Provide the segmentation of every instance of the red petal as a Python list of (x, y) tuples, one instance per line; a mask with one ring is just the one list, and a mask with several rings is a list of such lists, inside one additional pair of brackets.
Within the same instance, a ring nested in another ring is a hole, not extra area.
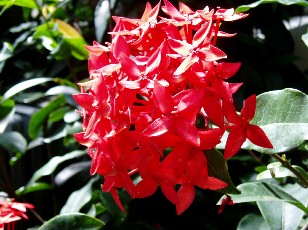
[(219, 127), (223, 127), (224, 126), (223, 113), (223, 109), (221, 104), (221, 100), (210, 92), (208, 92), (205, 97), (203, 105), (204, 109), (207, 114), (209, 118), (213, 123)]
[(223, 110), (224, 115), (226, 118), (228, 122), (235, 124), (241, 124), (242, 122), (241, 118), (240, 118), (235, 109), (234, 104), (227, 100), (222, 100)]
[(141, 74), (141, 73), (136, 63), (125, 54), (123, 53), (122, 52), (119, 56), (123, 71), (130, 77), (132, 77), (132, 80), (135, 80), (139, 78)]
[(117, 192), (116, 189), (112, 188), (110, 191), (111, 194), (116, 203), (121, 210), (121, 211), (125, 213), (125, 210), (120, 200)]
[(273, 146), (269, 139), (268, 138), (265, 133), (259, 126), (255, 125), (249, 124), (247, 130), (247, 137), (252, 143), (261, 147), (268, 148), (273, 148)]
[(195, 196), (195, 192), (194, 187), (192, 184), (185, 184), (181, 186), (177, 193), (176, 211), (178, 216), (179, 215), (182, 214), (191, 204), (193, 201)]
[(148, 2), (147, 2), (144, 12), (141, 18), (142, 21), (147, 21), (149, 17), (150, 13), (152, 9), (152, 7), (150, 3)]
[(80, 93), (78, 94), (74, 94), (72, 95), (75, 101), (83, 108), (89, 111), (89, 112), (93, 112), (95, 110), (93, 106), (93, 105), (95, 101), (95, 97), (93, 95), (86, 93)]
[(174, 204), (176, 204), (177, 195), (176, 191), (172, 185), (168, 183), (161, 182), (160, 184), (161, 188), (162, 191), (165, 196), (168, 200)]
[(254, 117), (256, 109), (256, 95), (252, 95), (244, 101), (242, 110), (241, 111), (241, 117), (247, 121), (250, 121)]
[(115, 36), (114, 36), (112, 44), (112, 48), (111, 48), (113, 55), (115, 58), (119, 58), (120, 54), (123, 53), (127, 55), (128, 57), (130, 54), (130, 50), (129, 46), (126, 41), (122, 36), (117, 35)]
[(141, 133), (145, 136), (151, 137), (149, 136), (157, 136), (161, 135), (165, 133), (169, 130), (172, 123), (171, 123), (172, 121), (171, 120), (167, 118), (163, 119), (164, 118), (158, 118), (146, 129)]
[(186, 19), (184, 17), (168, 0), (164, 0), (164, 3), (166, 7), (167, 12), (164, 12), (168, 14), (173, 18), (178, 21), (182, 21)]
[(181, 2), (179, 4), (179, 8), (182, 12), (183, 10), (183, 13), (192, 14), (196, 13), (195, 12), (191, 10), (188, 6)]
[(136, 198), (144, 198), (150, 196), (155, 193), (156, 190), (158, 186), (158, 183), (150, 177), (146, 177), (137, 184), (136, 187), (135, 192), (136, 190)]
[(219, 139), (221, 138), (224, 132), (223, 130), (219, 128), (214, 128), (216, 129), (212, 129), (204, 131), (199, 131), (200, 141), (200, 149), (205, 150), (213, 148), (222, 141)]
[(151, 22), (155, 21), (158, 15), (160, 7), (160, 1), (150, 12), (148, 17), (148, 21)]
[(239, 69), (241, 65), (241, 63), (239, 62), (235, 63), (231, 63), (221, 62), (223, 63), (219, 63), (216, 67), (216, 71), (218, 72), (220, 78), (225, 79), (227, 79), (233, 76)]
[(211, 29), (212, 21), (207, 21), (209, 22), (205, 22), (202, 26), (195, 34), (193, 38), (193, 45), (194, 47), (198, 47), (205, 39), (208, 35)]
[(131, 179), (128, 174), (128, 172), (124, 171), (122, 171), (121, 174), (121, 178), (123, 185), (123, 186), (130, 196), (133, 198), (135, 197), (135, 187)]
[(169, 66), (170, 58), (171, 57), (167, 56), (167, 53), (169, 53), (169, 50), (167, 46), (165, 40), (161, 45), (151, 56), (148, 61), (146, 68), (146, 75), (150, 75), (150, 76), (158, 72), (159, 71), (161, 72), (165, 70)]
[(223, 181), (220, 180), (216, 178), (208, 176), (206, 182), (204, 184), (200, 184), (196, 183), (194, 184), (201, 188), (205, 189), (216, 190), (224, 188), (228, 186), (228, 184)]
[(180, 65), (176, 70), (174, 73), (174, 75), (179, 75), (183, 73), (195, 63), (199, 61), (199, 57), (194, 53), (191, 53)]
[(232, 93), (233, 95), (236, 91), (237, 93), (237, 90), (244, 84), (242, 83), (229, 83), (229, 86)]
[(227, 140), (224, 154), (224, 158), (226, 159), (231, 157), (237, 153), (241, 148), (242, 144), (245, 142), (246, 138), (246, 126), (242, 125), (238, 125), (233, 127), (230, 132)]
[(193, 46), (189, 44), (186, 42), (179, 40), (173, 39), (169, 39), (168, 42), (170, 46), (170, 48), (176, 52), (177, 53), (182, 55), (183, 56), (187, 56), (189, 55), (191, 50), (193, 49)]
[(226, 195), (225, 199), (224, 197), (218, 211), (218, 215), (219, 213), (220, 215), (226, 206), (227, 205), (232, 205), (234, 204), (230, 196), (228, 195)]
[(214, 46), (210, 45), (209, 48), (205, 48), (198, 50), (201, 52), (206, 55), (205, 61), (211, 62), (212, 61), (216, 61), (227, 57), (227, 56), (223, 51), (218, 48)]
[(171, 114), (172, 110), (173, 112), (174, 106), (173, 99), (168, 89), (160, 84), (156, 82), (154, 84), (153, 94), (154, 92), (154, 98), (157, 106), (161, 111), (162, 113), (167, 114)]
[[(197, 151), (192, 154), (192, 159), (187, 162), (186, 171), (186, 173), (189, 179), (192, 181), (197, 177), (201, 174), (199, 173), (204, 171), (204, 168), (206, 172), (207, 170), (207, 160), (204, 154), (200, 151)], [(207, 176), (206, 174), (205, 176)]]

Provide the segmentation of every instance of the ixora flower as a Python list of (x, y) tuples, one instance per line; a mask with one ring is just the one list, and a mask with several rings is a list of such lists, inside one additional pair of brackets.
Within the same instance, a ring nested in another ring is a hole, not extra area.
[(29, 209), (33, 209), (34, 207), (32, 204), (26, 203), (15, 202), (14, 200), (4, 200), (0, 199), (0, 229), (4, 229), (4, 228), (7, 223), (8, 227), (7, 229), (10, 229), (10, 225), (19, 220), (23, 218), (28, 219), (27, 215), (25, 214), (28, 208)]
[[(238, 14), (232, 9), (210, 9), (206, 7), (202, 10), (194, 11), (181, 2), (178, 9), (168, 1), (164, 0), (153, 7), (148, 3), (141, 19), (131, 19), (123, 17), (114, 17), (116, 25), (111, 33), (112, 41), (104, 46), (96, 42), (86, 47), (89, 52), (89, 81), (80, 83), (81, 93), (72, 95), (81, 108), (79, 112), (83, 119), (83, 131), (74, 135), (78, 142), (88, 148), (89, 155), (92, 159), (91, 174), (98, 174), (104, 177), (103, 191), (110, 192), (121, 210), (125, 211), (117, 191), (124, 188), (132, 198), (142, 198), (152, 195), (159, 187), (167, 199), (175, 205), (177, 214), (183, 213), (194, 200), (196, 187), (203, 189), (218, 190), (229, 186), (223, 181), (208, 174), (207, 159), (203, 151), (212, 149), (221, 142), (221, 138), (226, 131), (231, 131), (226, 145), (225, 158), (229, 158), (238, 152), (246, 138), (256, 145), (268, 148), (273, 147), (265, 134), (258, 126), (249, 123), (254, 115), (256, 105), (254, 96), (247, 99), (239, 116), (234, 109), (232, 96), (242, 84), (226, 82), (240, 69), (240, 63), (230, 63), (223, 61), (228, 56), (216, 46), (217, 37), (230, 37), (235, 34), (228, 34), (220, 30), (220, 23), (244, 18), (248, 14)], [(168, 18), (159, 16), (161, 8)]]

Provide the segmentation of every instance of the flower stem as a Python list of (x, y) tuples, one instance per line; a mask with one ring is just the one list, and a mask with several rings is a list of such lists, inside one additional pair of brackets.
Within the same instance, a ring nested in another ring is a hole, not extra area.
[(280, 162), (282, 166), (290, 170), (302, 183), (303, 187), (308, 188), (308, 180), (294, 168), (292, 166), (289, 161), (288, 161), (282, 157), (277, 154), (272, 154), (271, 156)]

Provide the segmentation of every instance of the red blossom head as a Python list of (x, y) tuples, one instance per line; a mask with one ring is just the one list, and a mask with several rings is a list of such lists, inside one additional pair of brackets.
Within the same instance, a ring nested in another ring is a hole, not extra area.
[[(195, 186), (205, 189), (217, 190), (228, 186), (225, 182), (208, 175), (207, 160), (203, 151), (214, 148), (218, 144), (226, 129), (231, 130), (227, 144), (226, 157), (234, 155), (242, 143), (234, 143), (237, 136), (232, 130), (239, 126), (242, 140), (248, 139), (264, 147), (270, 147), (270, 142), (256, 136), (263, 135), (256, 126), (248, 125), (254, 114), (255, 108), (255, 98), (248, 99), (239, 117), (234, 109), (232, 96), (242, 84), (226, 82), (239, 70), (240, 63), (226, 63), (227, 55), (216, 46), (217, 37), (228, 37), (233, 36), (220, 30), (221, 22), (244, 18), (248, 14), (236, 14), (233, 9), (210, 9), (206, 7), (202, 10), (194, 11), (181, 2), (178, 9), (167, 0), (163, 0), (153, 7), (148, 2), (141, 19), (131, 19), (123, 17), (113, 17), (116, 25), (111, 34), (112, 40), (106, 47), (95, 42), (86, 48), (89, 52), (89, 66), (90, 80), (80, 84), (82, 93), (74, 95), (75, 100), (83, 108), (80, 112), (83, 118), (83, 132), (75, 134), (77, 141), (89, 148), (89, 155), (92, 159), (91, 175), (97, 173), (105, 177), (102, 190), (110, 193), (120, 208), (125, 211), (116, 189), (124, 188), (132, 198), (141, 198), (151, 196), (159, 187), (165, 196), (176, 206), (177, 213), (180, 214), (188, 208), (194, 199)], [(159, 17), (161, 8), (167, 17)], [(138, 179), (139, 183), (133, 183), (133, 179)], [(252, 134), (256, 129), (259, 134)]]

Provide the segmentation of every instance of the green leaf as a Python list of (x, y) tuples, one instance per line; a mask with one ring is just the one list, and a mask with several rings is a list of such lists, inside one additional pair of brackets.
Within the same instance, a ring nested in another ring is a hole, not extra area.
[[(0, 104), (0, 120), (3, 119), (11, 112), (15, 105), (15, 101), (13, 100), (8, 99), (6, 100), (1, 103)], [(0, 99), (1, 101), (1, 96)]]
[(79, 212), (80, 210), (85, 204), (91, 200), (92, 196), (92, 186), (94, 182), (98, 180), (98, 177), (94, 177), (96, 178), (92, 178), (85, 186), (78, 190), (73, 192), (69, 197), (66, 203), (63, 207), (60, 212), (60, 214), (70, 213)]
[(72, 56), (79, 60), (87, 60), (89, 56), (88, 51), (83, 47), (88, 44), (86, 42), (82, 37), (78, 37), (76, 38), (65, 38), (64, 40), (70, 49), (71, 51)]
[(25, 81), (22, 82), (15, 85), (7, 91), (6, 91), (4, 95), (3, 94), (2, 102), (20, 92), (29, 88), (54, 80), (51, 78), (46, 78), (42, 77), (44, 78), (37, 78)]
[(45, 107), (42, 108), (32, 115), (30, 120), (29, 122), (28, 133), (31, 139), (32, 138), (33, 139), (37, 137), (39, 132), (44, 124), (44, 123), (48, 118), (50, 114), (51, 113), (57, 109), (62, 106), (66, 103), (66, 100), (64, 96), (62, 95), (61, 95), (56, 98), (48, 103)]
[(62, 120), (67, 112), (71, 110), (68, 106), (65, 106), (58, 108), (50, 113), (49, 116), (49, 117), (48, 121), (51, 122), (56, 122)]
[[(5, 43), (4, 41), (3, 46), (0, 52), (0, 73), (1, 73), (4, 66), (6, 60), (13, 56), (14, 49), (12, 45), (10, 43), (6, 42)], [(2, 11), (4, 10), (3, 8), (0, 14), (1, 17)]]
[(272, 91), (261, 94), (257, 98), (257, 107), (255, 116), (251, 122), (253, 124), (259, 125), (265, 132), (275, 148), (271, 149), (262, 148), (252, 144), (251, 142), (247, 141), (243, 144), (242, 148), (247, 149), (252, 149), (260, 152), (269, 154), (285, 152), (297, 148), (306, 140), (308, 140), (308, 96), (300, 91), (293, 89), (286, 89), (282, 90)]
[[(272, 163), (267, 166), (267, 168), (269, 169), (265, 170), (257, 175), (256, 179), (259, 180), (274, 178), (281, 178), (290, 177), (297, 178), (297, 176), (287, 168), (283, 167), (280, 162), (274, 162), (276, 163)], [(302, 176), (308, 180), (308, 175), (304, 169), (299, 166), (296, 165), (292, 165), (293, 168), (299, 172)], [(277, 165), (277, 167), (272, 167), (273, 164)]]
[(306, 46), (308, 47), (308, 32), (302, 35), (302, 39)]
[(54, 157), (51, 159), (43, 166), (35, 172), (30, 180), (25, 187), (19, 189), (19, 190), (22, 194), (24, 190), (29, 189), (36, 186), (36, 183), (41, 177), (49, 175), (53, 173), (58, 166), (60, 164), (65, 161), (69, 160), (85, 155), (85, 151), (80, 151), (78, 150), (71, 152), (66, 154), (62, 156), (58, 156)]
[[(236, 187), (240, 190), (241, 194), (237, 195), (233, 194), (230, 194), (231, 197), (234, 203), (256, 202), (257, 201), (274, 201), (287, 202), (294, 205), (302, 210), (306, 213), (308, 213), (308, 208), (298, 200), (284, 191), (279, 187), (274, 185), (261, 182), (252, 182), (248, 183), (244, 183)], [(217, 203), (220, 204), (222, 199)]]
[(261, 215), (252, 214), (248, 214), (242, 218), (239, 223), (236, 230), (249, 230), (253, 229), (258, 230), (270, 230), (264, 220)]
[(33, 183), (31, 187), (27, 187), (27, 188), (22, 187), (17, 190), (16, 189), (16, 194), (19, 195), (23, 195), (34, 192), (38, 191), (47, 190), (51, 189), (53, 187), (50, 184), (42, 182), (37, 182)]
[(229, 186), (223, 189), (217, 191), (230, 194), (238, 194), (239, 190), (236, 188), (231, 180), (227, 167), (226, 162), (224, 159), (223, 155), (220, 151), (214, 149), (212, 150), (208, 150), (203, 152), (205, 153), (208, 163), (208, 167), (209, 175), (219, 179), (227, 183)]
[(27, 141), (25, 139), (20, 133), (16, 132), (8, 132), (4, 133), (1, 133), (0, 136), (0, 146), (5, 149), (9, 152), (14, 153), (24, 153), (26, 150), (27, 145)]
[(96, 230), (103, 229), (105, 223), (100, 220), (96, 218), (94, 218), (85, 214), (79, 213), (69, 213), (71, 214), (67, 214), (59, 215), (51, 219), (43, 224), (38, 230), (46, 230), (44, 229), (53, 230), (59, 230), (57, 229), (66, 230), (78, 229), (89, 230)]
[(13, 46), (9, 43), (7, 42), (5, 42), (4, 41), (3, 46), (0, 53), (0, 62), (2, 62), (8, 59), (13, 56), (13, 52), (14, 50)]
[[(257, 204), (260, 210), (265, 221), (271, 230), (278, 230), (283, 229), (294, 230), (299, 229), (300, 222), (304, 215), (303, 211), (288, 203), (276, 201), (272, 202), (273, 201), (257, 201)], [(307, 189), (302, 188), (296, 184), (292, 185), (293, 184), (289, 184), (284, 189), (287, 193), (292, 194), (292, 196), (300, 201), (306, 206), (308, 202), (308, 193)]]
[(270, 230), (264, 220), (261, 215), (249, 214), (248, 214), (242, 218), (239, 223), (236, 230), (249, 230), (253, 229), (258, 230)]
[(4, 6), (8, 4), (24, 7), (29, 8), (37, 8), (37, 6), (35, 2), (35, 0), (0, 0), (0, 6)]
[(235, 12), (237, 13), (242, 12), (248, 11), (249, 9), (254, 8), (262, 4), (271, 3), (277, 3), (285, 5), (295, 5), (308, 6), (308, 2), (305, 0), (260, 0), (253, 3), (246, 5), (242, 5), (236, 8)]

